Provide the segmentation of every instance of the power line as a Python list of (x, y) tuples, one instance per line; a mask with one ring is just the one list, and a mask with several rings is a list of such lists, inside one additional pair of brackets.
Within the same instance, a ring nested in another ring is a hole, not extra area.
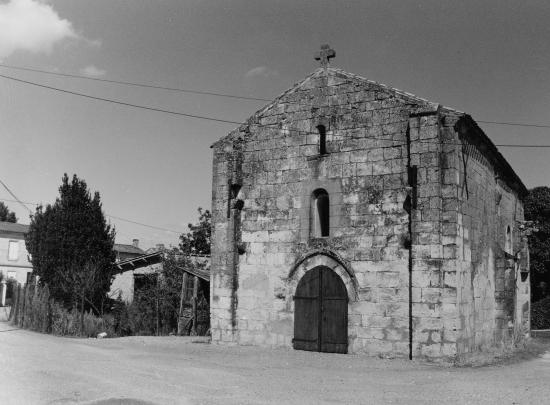
[[(106, 213), (105, 216), (116, 219), (122, 221), (131, 223), (150, 228), (160, 230), (166, 231), (178, 234), (178, 235), (184, 233), (183, 231), (178, 231), (166, 228), (160, 227), (139, 222), (112, 215)], [(0, 199), (0, 201), (13, 202), (17, 202), (21, 204), (37, 205), (35, 206), (42, 205), (39, 203), (27, 202), (23, 202), (17, 199), (13, 200), (7, 199)], [(6, 188), (15, 199), (16, 197), (8, 190), (10, 189)], [(29, 208), (24, 205), (24, 207), (32, 213)], [(4, 183), (0, 179), (0, 183), (1, 183), (6, 187)]]
[[(83, 93), (75, 92), (20, 79), (0, 74), (1, 77), (18, 82), (65, 93), (87, 98), (126, 106), (136, 108), (165, 113), (181, 116), (217, 122), (241, 125), (242, 122), (220, 119), (212, 117), (202, 116), (157, 108), (130, 103), (99, 97), (88, 95)], [(527, 126), (545, 128), (550, 128), (550, 126), (547, 126), (535, 124), (525, 124), (504, 122), (486, 121), (482, 121), (478, 120), (479, 123), (487, 123), (520, 126)], [(530, 145), (508, 144), (495, 144), (495, 146), (525, 148), (545, 148), (550, 147), (550, 145)], [(278, 127), (278, 124), (254, 124), (259, 127), (266, 127), (270, 126), (274, 127)], [(314, 132), (308, 131), (294, 130), (297, 132), (307, 134), (317, 134)]]
[[(34, 72), (64, 77), (84, 79), (94, 81), (118, 84), (145, 88), (149, 88), (172, 91), (194, 94), (207, 95), (237, 99), (269, 102), (274, 100), (264, 98), (243, 96), (236, 95), (225, 93), (212, 92), (178, 88), (134, 82), (98, 78), (61, 72), (56, 72), (32, 68), (9, 65), (0, 63), (0, 67), (18, 70)], [(550, 125), (493, 121), (479, 120), (475, 121), (479, 123), (502, 125), (541, 128), (550, 128)], [(102, 100), (119, 104), (141, 108), (151, 109), (157, 111), (170, 113), (187, 116), (191, 115), (157, 109), (148, 107), (136, 106), (129, 103), (120, 102), (113, 100)], [(86, 95), (66, 90), (53, 88), (60, 91), (100, 100), (101, 98)], [(0, 75), (0, 76), (43, 87), (50, 88), (49, 86), (42, 85), (7, 76)], [(213, 119), (216, 121), (226, 122), (228, 121)]]
[(153, 111), (166, 113), (174, 115), (211, 121), (241, 125), (242, 122), (220, 119), (215, 118), (184, 113), (152, 107), (134, 104), (90, 95), (58, 88), (24, 80), (0, 74), (0, 77), (19, 82), (64, 93), (70, 94), (82, 97), (106, 102), (142, 109)]
[(170, 87), (143, 83), (114, 80), (97, 78), (60, 72), (55, 72), (31, 68), (0, 64), (0, 67), (25, 71), (35, 72), (57, 76), (82, 79), (100, 82), (104, 82), (137, 87), (157, 89), (178, 92), (203, 95), (207, 95), (237, 99), (256, 101), (272, 101), (272, 100), (263, 98), (243, 96), (234, 95), (225, 93), (221, 93), (179, 88)]
[(14, 193), (10, 190), (4, 182), (0, 179), (0, 182), (2, 185), (15, 200), (17, 202), (27, 210), (28, 210), (31, 215), (33, 214), (31, 209), (26, 206)]
[[(12, 77), (0, 74), (0, 77), (19, 82), (39, 87), (74, 95), (87, 98), (136, 108), (182, 116), (218, 122), (241, 125), (242, 122), (221, 119), (184, 113), (152, 107), (133, 104), (115, 100), (98, 97), (49, 86)], [(548, 148), (550, 145), (535, 145), (503, 144), (496, 144), (494, 146), (514, 148)], [(549, 126), (530, 124), (508, 123), (504, 122), (482, 121), (478, 120), (477, 122), (507, 125), (528, 126), (544, 128)], [(258, 127), (277, 126), (279, 124), (271, 124), (263, 125), (259, 124)], [(300, 133), (311, 134), (317, 134), (313, 132), (296, 130)], [(24, 207), (29, 210), (28, 207)]]
[[(27, 205), (36, 205), (36, 206), (40, 205), (39, 203), (35, 203), (31, 202), (21, 201), (23, 203)], [(0, 201), (11, 202), (19, 202), (18, 200), (4, 199), (0, 199)]]
[(523, 145), (515, 144), (495, 144), (495, 146), (501, 147), (520, 148), (550, 148), (550, 145), (541, 145), (527, 144)]
[(527, 127), (544, 128), (550, 128), (550, 125), (536, 124), (517, 123), (507, 122), (488, 121), (478, 120), (474, 120), (479, 123), (494, 124), (500, 125), (517, 126)]
[(135, 221), (130, 220), (115, 216), (107, 214), (105, 215), (108, 216), (108, 217), (131, 223), (150, 228), (160, 230), (166, 231), (178, 234), (179, 235), (185, 233), (182, 231), (178, 231), (166, 228), (150, 225)]

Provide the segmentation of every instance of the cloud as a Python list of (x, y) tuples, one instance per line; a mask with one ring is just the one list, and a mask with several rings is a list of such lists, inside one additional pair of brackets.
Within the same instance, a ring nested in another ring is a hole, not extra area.
[(0, 58), (4, 58), (19, 50), (35, 53), (50, 53), (54, 45), (65, 39), (71, 38), (80, 39), (79, 35), (75, 32), (71, 22), (60, 17), (51, 5), (46, 4), (40, 0), (10, 0), (6, 3), (0, 3)]
[(85, 67), (81, 69), (80, 68), (80, 73), (87, 76), (94, 77), (100, 77), (105, 75), (107, 70), (101, 69), (93, 65), (89, 65)]
[(247, 78), (260, 77), (265, 78), (277, 76), (279, 75), (278, 71), (270, 68), (266, 66), (259, 66), (249, 70), (249, 71), (245, 73), (245, 77)]

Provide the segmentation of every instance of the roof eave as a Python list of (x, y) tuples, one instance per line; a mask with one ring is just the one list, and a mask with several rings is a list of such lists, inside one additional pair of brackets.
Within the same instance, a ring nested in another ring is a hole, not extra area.
[(162, 262), (163, 258), (163, 252), (156, 252), (142, 255), (122, 261), (117, 263), (113, 263), (112, 267), (115, 269), (115, 275), (126, 271), (138, 269), (144, 267)]
[(460, 135), (461, 128), (461, 124), (465, 124), (474, 131), (475, 135), (480, 139), (482, 143), (486, 148), (486, 153), (493, 157), (493, 159), (496, 163), (497, 168), (507, 177), (504, 181), (508, 186), (518, 193), (519, 197), (522, 199), (528, 194), (528, 190), (522, 181), (492, 141), (479, 126), (475, 120), (468, 114), (463, 114), (455, 125), (455, 129)]

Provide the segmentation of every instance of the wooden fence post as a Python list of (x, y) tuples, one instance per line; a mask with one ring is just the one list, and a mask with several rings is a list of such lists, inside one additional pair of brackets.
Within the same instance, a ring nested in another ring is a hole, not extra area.
[(10, 311), (9, 320), (10, 321), (12, 321), (16, 323), (17, 310), (18, 302), (18, 290), (17, 288), (13, 288), (12, 293), (12, 306)]
[(23, 292), (23, 297), (22, 301), (23, 305), (22, 306), (20, 323), (21, 323), (20, 327), (24, 327), (25, 315), (27, 304), (26, 306), (27, 296), (27, 285), (26, 285), (22, 288)]
[(192, 320), (193, 318), (192, 327), (192, 335), (195, 336), (197, 335), (197, 321), (198, 317), (197, 314), (198, 288), (199, 282), (199, 278), (198, 276), (194, 276), (192, 305)]
[(155, 294), (156, 304), (156, 336), (159, 336), (159, 332), (160, 322), (159, 318), (160, 314), (159, 313), (159, 297), (160, 293), (159, 278), (157, 273), (156, 282)]
[(21, 313), (22, 301), (22, 289), (20, 285), (18, 283), (17, 290), (17, 305), (15, 318), (15, 322), (17, 326), (20, 326)]
[(184, 271), (182, 275), (182, 282), (180, 294), (180, 302), (178, 314), (178, 320), (177, 324), (178, 326), (177, 335), (181, 335), (183, 332), (183, 327), (186, 326), (182, 324), (183, 308), (185, 300), (186, 287), (188, 275), (187, 272)]

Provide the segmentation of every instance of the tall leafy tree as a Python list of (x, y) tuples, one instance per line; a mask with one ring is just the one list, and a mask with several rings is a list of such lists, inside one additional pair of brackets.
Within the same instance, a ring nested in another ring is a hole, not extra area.
[(190, 255), (188, 254), (210, 255), (211, 231), (211, 214), (209, 210), (204, 210), (200, 207), (198, 208), (199, 218), (199, 222), (195, 224), (188, 224), (189, 232), (180, 236), (180, 242), (179, 246), (181, 251), (185, 254)]
[(550, 295), (550, 187), (537, 187), (530, 190), (528, 195), (524, 202), (525, 218), (531, 221), (536, 221), (538, 230), (529, 236), (530, 264), (530, 273), (532, 296), (532, 301), (537, 301)]
[(41, 283), (48, 285), (52, 297), (65, 303), (67, 307), (79, 306), (82, 310), (85, 304), (98, 311), (109, 289), (112, 277), (111, 265), (116, 258), (113, 250), (115, 231), (106, 221), (98, 192), (91, 194), (85, 181), (73, 174), (72, 181), (65, 173), (59, 191), (60, 195), (53, 205), (39, 206), (31, 219), (29, 231), (26, 237), (26, 245), (31, 257), (34, 274), (38, 276)]
[(0, 202), (0, 222), (7, 222), (16, 223), (17, 219), (15, 213), (10, 211), (6, 205), (2, 202)]

